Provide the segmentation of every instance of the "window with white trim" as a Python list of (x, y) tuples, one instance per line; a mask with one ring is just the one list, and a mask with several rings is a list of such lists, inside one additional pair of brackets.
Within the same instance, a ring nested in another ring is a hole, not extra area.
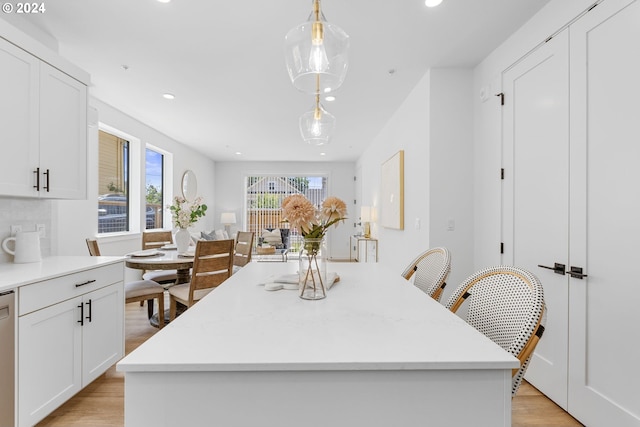
[(99, 150), (98, 185), (98, 233), (112, 233), (129, 231), (130, 227), (129, 191), (130, 151), (130, 142), (111, 133), (99, 130)]

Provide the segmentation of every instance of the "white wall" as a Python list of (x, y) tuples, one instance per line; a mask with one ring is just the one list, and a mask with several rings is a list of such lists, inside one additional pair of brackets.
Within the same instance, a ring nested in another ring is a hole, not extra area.
[[(501, 165), (501, 109), (499, 98), (493, 95), (501, 92), (501, 73), (594, 3), (594, 0), (577, 0), (573, 1), (553, 0), (479, 64), (473, 71), (474, 157), (474, 171), (473, 180), (475, 185), (474, 200), (474, 269), (502, 263), (499, 248), (501, 237), (501, 182), (498, 178)], [(487, 93), (486, 100), (481, 99), (480, 93)]]
[[(214, 176), (215, 166), (214, 162), (197, 152), (100, 101), (92, 98), (90, 102), (90, 115), (88, 158), (88, 201), (53, 201), (53, 234), (55, 242), (52, 246), (52, 253), (60, 255), (83, 255), (87, 253), (84, 238), (97, 235), (97, 213), (98, 151), (97, 122), (106, 124), (140, 140), (142, 147), (148, 143), (172, 154), (173, 166), (164, 172), (170, 177), (171, 186), (165, 189), (166, 195), (181, 195), (181, 178), (185, 170), (190, 169), (196, 173), (198, 184), (198, 195), (203, 196), (205, 202), (214, 212), (215, 208)], [(103, 255), (121, 255), (131, 251), (140, 249), (141, 237), (139, 233), (121, 236), (100, 238), (99, 242)], [(209, 214), (196, 223), (195, 230), (208, 229), (213, 226), (213, 216)], [(131, 167), (141, 169), (144, 178), (144, 155), (139, 163)], [(142, 193), (140, 203), (144, 203), (144, 195)]]
[[(404, 150), (404, 165), (405, 201), (404, 206), (405, 230), (398, 230), (383, 228), (376, 223), (372, 224), (371, 230), (372, 236), (379, 239), (379, 262), (389, 266), (400, 273), (413, 258), (429, 246), (429, 216), (430, 176), (428, 172), (429, 158), (429, 87), (430, 78), (428, 73), (419, 82), (404, 102), (359, 159), (357, 163), (359, 184), (361, 193), (360, 205), (373, 206), (380, 212), (380, 174), (381, 164), (400, 150)], [(418, 217), (423, 225), (418, 231), (414, 227), (414, 222)]]
[[(376, 223), (372, 228), (372, 235), (379, 239), (379, 261), (400, 273), (415, 256), (431, 247), (446, 246), (452, 253), (452, 271), (449, 277), (449, 291), (472, 272), (471, 250), (472, 246), (472, 149), (471, 70), (461, 69), (431, 69), (421, 80), (357, 162), (358, 179), (362, 205), (373, 205), (380, 210), (380, 165), (400, 149), (405, 151), (404, 177), (405, 187), (405, 230), (397, 230), (380, 227)], [(446, 231), (449, 218), (455, 220), (455, 231)], [(419, 219), (420, 227), (415, 227)]]
[(451, 272), (447, 281), (448, 285), (441, 300), (445, 301), (454, 288), (473, 272), (473, 173), (472, 166), (473, 162), (472, 101), (472, 69), (430, 69), (431, 82), (430, 97), (430, 129), (429, 136), (430, 146), (429, 163), (430, 185), (429, 210), (430, 228), (429, 247), (443, 246), (448, 248), (452, 253)]
[(287, 175), (328, 176), (329, 195), (340, 198), (347, 204), (349, 221), (331, 228), (327, 235), (327, 244), (330, 258), (349, 259), (349, 236), (354, 234), (353, 223), (357, 221), (358, 214), (353, 203), (355, 196), (354, 176), (355, 172), (355, 163), (346, 162), (216, 162), (215, 179), (216, 209), (214, 216), (215, 228), (223, 228), (219, 221), (221, 212), (235, 212), (238, 223), (230, 228), (232, 232), (240, 230), (245, 222), (244, 177), (252, 175)]
[[(35, 231), (35, 224), (44, 224), (47, 230), (51, 230), (51, 201), (39, 199), (0, 197), (0, 242), (10, 236), (10, 229), (11, 225), (20, 225), (23, 231)], [(40, 241), (42, 256), (48, 256), (51, 252), (51, 239), (49, 234)], [(0, 263), (12, 262), (14, 257), (0, 249)], [(14, 249), (13, 242), (8, 244), (9, 249)]]

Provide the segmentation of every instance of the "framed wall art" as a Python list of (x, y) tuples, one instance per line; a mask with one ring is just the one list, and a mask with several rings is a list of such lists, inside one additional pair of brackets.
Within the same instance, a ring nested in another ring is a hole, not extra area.
[(381, 171), (381, 204), (381, 211), (380, 224), (386, 228), (404, 230), (404, 150), (400, 150), (389, 159), (382, 164)]

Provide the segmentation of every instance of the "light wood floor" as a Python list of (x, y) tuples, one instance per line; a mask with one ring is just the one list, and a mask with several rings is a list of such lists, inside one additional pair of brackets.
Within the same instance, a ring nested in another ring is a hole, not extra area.
[[(71, 399), (42, 421), (38, 426), (75, 427), (99, 427), (103, 426), (116, 427), (124, 426), (124, 375), (116, 371), (114, 366)], [(573, 427), (582, 425), (529, 384), (524, 383), (513, 400), (512, 427)], [(126, 319), (125, 326), (126, 346), (125, 350), (127, 354), (133, 350), (158, 330), (149, 325), (146, 315), (147, 307), (141, 307), (137, 304), (126, 304)]]

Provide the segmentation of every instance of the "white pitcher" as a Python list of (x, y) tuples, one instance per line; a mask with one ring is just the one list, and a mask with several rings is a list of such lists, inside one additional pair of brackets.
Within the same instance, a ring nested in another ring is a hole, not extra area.
[[(6, 238), (2, 243), (2, 248), (8, 253), (14, 256), (14, 263), (32, 263), (41, 261), (40, 238), (39, 232), (35, 231), (33, 232), (17, 232), (15, 236)], [(14, 250), (9, 249), (7, 244), (11, 241), (14, 241)]]

